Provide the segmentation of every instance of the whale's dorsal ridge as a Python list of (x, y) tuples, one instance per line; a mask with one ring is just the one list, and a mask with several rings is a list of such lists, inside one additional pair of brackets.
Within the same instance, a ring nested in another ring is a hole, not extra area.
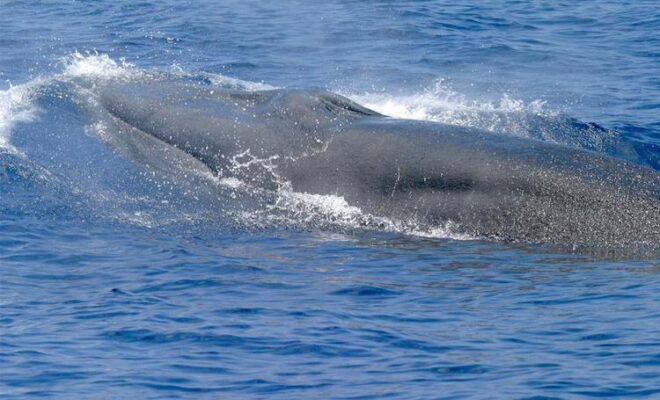
[(370, 109), (360, 105), (345, 97), (328, 91), (323, 89), (309, 90), (287, 89), (279, 89), (260, 92), (268, 106), (284, 115), (290, 116), (294, 115), (303, 118), (308, 117), (310, 113), (318, 116), (322, 116), (349, 118), (357, 118), (382, 115)]
[(383, 115), (375, 111), (361, 105), (343, 96), (327, 91), (323, 91), (318, 94), (320, 99), (327, 107), (341, 110), (363, 116), (383, 116)]

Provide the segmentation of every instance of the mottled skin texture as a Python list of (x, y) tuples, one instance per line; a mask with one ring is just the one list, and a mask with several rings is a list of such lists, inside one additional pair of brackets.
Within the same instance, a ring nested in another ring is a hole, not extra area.
[[(100, 102), (117, 120), (186, 152), (222, 176), (236, 174), (232, 157), (270, 158), (277, 175), (290, 182), (294, 190), (308, 193), (341, 195), (351, 204), (373, 214), (413, 221), (429, 227), (451, 220), (459, 225), (462, 232), (481, 237), (507, 241), (548, 244), (619, 253), (657, 253), (660, 242), (660, 175), (657, 171), (600, 154), (543, 142), (442, 124), (389, 119), (339, 96), (325, 91), (276, 90), (255, 92), (232, 92), (191, 85), (149, 83), (141, 85), (114, 86), (104, 89)], [(275, 183), (262, 176), (264, 186)]]

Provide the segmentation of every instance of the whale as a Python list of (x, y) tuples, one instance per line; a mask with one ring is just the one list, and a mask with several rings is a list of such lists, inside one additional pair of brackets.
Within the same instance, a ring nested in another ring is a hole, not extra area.
[(207, 167), (217, 176), (249, 180), (268, 189), (285, 182), (297, 193), (341, 196), (351, 205), (371, 214), (415, 223), (422, 227), (448, 226), (469, 236), (487, 240), (557, 246), (612, 253), (657, 254), (660, 243), (660, 173), (651, 168), (604, 154), (574, 147), (477, 129), (432, 122), (389, 118), (339, 95), (325, 90), (274, 89), (254, 91), (234, 90), (196, 84), (157, 81), (117, 83), (99, 89), (98, 102), (119, 129), (133, 141), (142, 136), (180, 151)]

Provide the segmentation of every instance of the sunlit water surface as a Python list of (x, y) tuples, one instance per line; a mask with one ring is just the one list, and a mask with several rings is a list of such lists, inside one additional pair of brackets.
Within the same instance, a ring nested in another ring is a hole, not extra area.
[(658, 397), (660, 391), (660, 261), (654, 258), (614, 260), (539, 247), (470, 240), (442, 229), (420, 233), (389, 222), (365, 228), (360, 212), (339, 197), (280, 192), (264, 207), (236, 189), (236, 182), (196, 175), (184, 180), (149, 173), (105, 144), (104, 126), (79, 110), (98, 82), (138, 75), (164, 73), (208, 85), (246, 90), (280, 87), (329, 89), (392, 117), (444, 122), (554, 141), (571, 140), (570, 121), (594, 122), (617, 135), (627, 158), (657, 169), (660, 140), (660, 12), (656, 1), (556, 3), (534, 2), (392, 2), (336, 1), (324, 2), (166, 1), (156, 2), (100, 1), (5, 1), (0, 4), (0, 254), (0, 397), (5, 398), (341, 398), (350, 399)]

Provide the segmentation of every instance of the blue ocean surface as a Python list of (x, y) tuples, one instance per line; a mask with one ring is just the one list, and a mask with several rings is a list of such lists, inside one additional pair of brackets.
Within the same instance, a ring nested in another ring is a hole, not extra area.
[(146, 168), (112, 147), (112, 134), (97, 116), (95, 88), (107, 81), (167, 75), (192, 84), (246, 91), (272, 88), (327, 89), (390, 117), (454, 124), (603, 152), (660, 171), (660, 6), (657, 1), (372, 1), (243, 1), (1, 0), (0, 11), (0, 399), (60, 398), (65, 399), (255, 399), (503, 399), (660, 398), (660, 259), (645, 257), (616, 258), (522, 243), (504, 243), (466, 237), (446, 229), (419, 230), (404, 223), (365, 224), (364, 213), (341, 197), (279, 191), (265, 202), (253, 202), (237, 182), (191, 173), (185, 180)]

